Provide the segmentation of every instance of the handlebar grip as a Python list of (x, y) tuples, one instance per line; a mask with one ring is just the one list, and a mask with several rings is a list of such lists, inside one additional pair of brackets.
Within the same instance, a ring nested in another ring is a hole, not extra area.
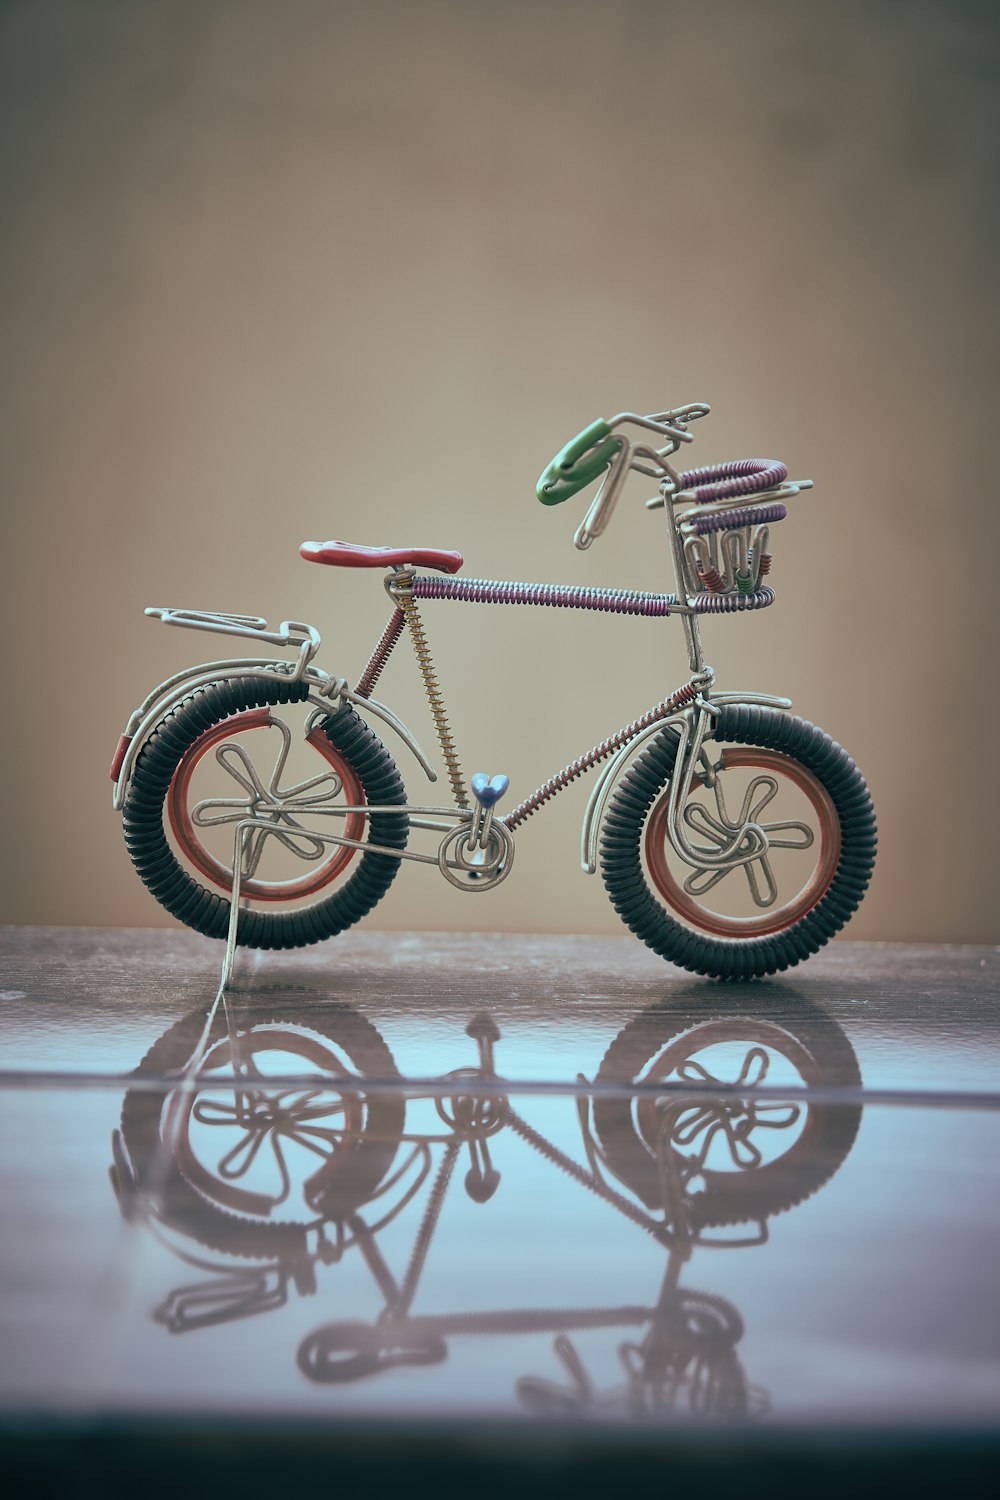
[(622, 445), (622, 439), (612, 436), (607, 422), (600, 419), (591, 424), (570, 441), (549, 464), (538, 480), (535, 492), (540, 502), (549, 506), (564, 502), (595, 479), (607, 468)]

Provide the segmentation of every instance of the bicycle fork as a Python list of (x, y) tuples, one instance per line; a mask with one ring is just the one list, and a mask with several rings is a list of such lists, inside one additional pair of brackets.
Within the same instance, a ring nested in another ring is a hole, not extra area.
[[(674, 720), (679, 736), (666, 817), (666, 835), (675, 854), (695, 872), (684, 884), (689, 893), (701, 896), (736, 867), (746, 867), (755, 904), (766, 907), (776, 899), (777, 892), (766, 859), (770, 845), (789, 846), (789, 842), (768, 837), (779, 830), (800, 834), (801, 842), (792, 846), (806, 848), (813, 844), (813, 832), (805, 823), (791, 822), (771, 825), (768, 831), (761, 825), (760, 814), (777, 793), (775, 778), (762, 774), (754, 777), (745, 792), (739, 813), (734, 817), (728, 811), (717, 771), (704, 746), (712, 738), (724, 701), (742, 701), (790, 708), (790, 702), (753, 694), (710, 697), (715, 679), (714, 669), (705, 662), (698, 616), (691, 611), (680, 615), (687, 644), (692, 683), (700, 686), (698, 697)], [(678, 591), (686, 590), (685, 562), (680, 534), (674, 523), (664, 485), (668, 536)], [(713, 792), (716, 803), (716, 816), (690, 798), (697, 782)], [(762, 893), (752, 869), (759, 860), (766, 888)], [(698, 844), (687, 836), (686, 827), (704, 836)]]

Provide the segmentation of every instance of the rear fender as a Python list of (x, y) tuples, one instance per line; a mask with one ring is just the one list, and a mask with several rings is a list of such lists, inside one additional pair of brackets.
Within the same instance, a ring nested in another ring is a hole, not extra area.
[(110, 773), (114, 783), (113, 806), (118, 812), (123, 807), (127, 789), (138, 754), (160, 720), (194, 690), (220, 680), (253, 675), (273, 676), (286, 681), (289, 677), (288, 664), (268, 659), (239, 658), (206, 663), (184, 669), (159, 684), (132, 713), (117, 745)]
[[(251, 676), (271, 676), (287, 682), (291, 674), (289, 664), (268, 659), (241, 658), (202, 664), (177, 673), (154, 689), (132, 714), (118, 742), (111, 768), (111, 778), (114, 782), (113, 807), (118, 812), (123, 807), (134, 766), (141, 749), (163, 717), (194, 691), (220, 680)], [(322, 717), (335, 713), (343, 702), (349, 702), (363, 715), (370, 714), (392, 729), (412, 753), (431, 782), (436, 781), (437, 775), (413, 733), (385, 704), (373, 699), (360, 697), (347, 688), (345, 680), (337, 680), (317, 668), (309, 667), (302, 677), (312, 689), (307, 700)]]

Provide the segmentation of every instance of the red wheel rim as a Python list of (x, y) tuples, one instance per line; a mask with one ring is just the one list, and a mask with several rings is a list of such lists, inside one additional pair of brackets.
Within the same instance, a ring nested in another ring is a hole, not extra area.
[[(274, 722), (269, 709), (258, 709), (226, 719), (206, 731), (187, 748), (176, 767), (167, 795), (168, 818), (176, 841), (193, 866), (214, 885), (228, 892), (232, 889), (233, 870), (214, 856), (204, 845), (190, 816), (188, 794), (194, 772), (205, 755), (222, 741), (249, 730), (270, 727)], [(241, 895), (265, 902), (282, 902), (309, 896), (329, 885), (346, 867), (358, 852), (352, 848), (333, 845), (331, 856), (307, 874), (296, 879), (270, 882), (247, 877), (241, 881)], [(365, 804), (364, 790), (353, 768), (332, 745), (322, 730), (316, 728), (305, 737), (330, 765), (341, 780), (343, 793), (349, 805), (360, 806)], [(359, 839), (364, 830), (365, 814), (355, 813), (346, 815), (344, 833), (346, 838)]]
[[(714, 935), (742, 939), (773, 935), (791, 927), (817, 905), (832, 883), (839, 862), (841, 843), (839, 818), (828, 792), (814, 775), (796, 761), (768, 749), (753, 747), (726, 747), (721, 754), (723, 770), (743, 768), (774, 774), (791, 782), (805, 794), (817, 818), (820, 845), (819, 854), (811, 879), (794, 899), (759, 916), (731, 917), (707, 909), (677, 881), (667, 861), (667, 851), (671, 848), (667, 834), (669, 789), (657, 800), (647, 825), (644, 853), (651, 878), (661, 898), (691, 926)], [(703, 777), (695, 777), (694, 788), (703, 785)]]

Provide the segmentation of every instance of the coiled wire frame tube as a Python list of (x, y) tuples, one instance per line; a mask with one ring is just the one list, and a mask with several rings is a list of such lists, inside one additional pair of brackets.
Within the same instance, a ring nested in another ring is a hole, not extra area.
[(358, 697), (369, 698), (394, 647), (405, 625), (405, 615), (401, 608), (397, 608), (391, 616), (355, 688), (355, 693)]
[(532, 793), (502, 821), (511, 832), (559, 792), (597, 764), (607, 759), (637, 734), (651, 725), (673, 714), (697, 697), (702, 687), (694, 683), (689, 683), (628, 725), (618, 731), (569, 764)]
[[(395, 588), (395, 596), (405, 619), (424, 686), (456, 805), (466, 810), (470, 803), (433, 661), (416, 604), (409, 587), (401, 583)], [(421, 580), (413, 579), (414, 585)]]
[[(677, 596), (608, 589), (472, 579), (443, 578), (416, 575), (408, 588), (400, 588), (397, 597), (411, 635), (457, 805), (466, 808), (469, 804), (434, 668), (415, 598), (451, 599), (482, 603), (543, 605), (665, 617), (677, 603)], [(560, 791), (622, 747), (632, 737), (654, 723), (671, 715), (696, 697), (701, 688), (690, 683), (562, 769), (529, 796), (502, 820), (511, 832)], [(731, 613), (767, 607), (774, 601), (774, 591), (765, 585), (747, 593), (702, 593), (690, 597), (688, 608), (695, 613)]]
[(659, 617), (666, 616), (677, 602), (676, 595), (580, 586), (510, 582), (497, 580), (445, 578), (418, 576), (413, 579), (412, 592), (415, 598), (449, 599), (480, 603), (537, 605)]
[[(411, 608), (415, 598), (448, 599), (479, 603), (543, 605), (662, 617), (679, 608), (676, 594), (657, 594), (620, 590), (474, 579), (470, 580), (417, 576), (412, 579)], [(766, 607), (774, 601), (774, 592), (766, 586), (745, 594), (722, 594), (702, 593), (691, 596), (687, 609), (695, 613), (735, 612)], [(400, 604), (405, 595), (400, 591)]]

